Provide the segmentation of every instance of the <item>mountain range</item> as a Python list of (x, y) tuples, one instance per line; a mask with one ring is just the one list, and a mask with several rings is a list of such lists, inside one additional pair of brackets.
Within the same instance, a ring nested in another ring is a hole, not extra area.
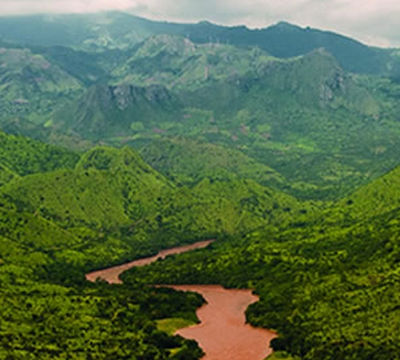
[[(310, 359), (398, 359), (399, 221), (400, 124), (399, 119), (400, 50), (375, 48), (335, 33), (281, 23), (262, 29), (220, 26), (207, 22), (184, 24), (150, 21), (123, 12), (77, 15), (44, 15), (0, 18), (0, 322), (0, 359), (89, 359), (119, 359), (198, 360), (203, 354), (195, 343), (166, 333), (157, 326), (157, 319), (182, 319), (196, 322), (195, 309), (204, 302), (199, 296), (151, 287), (147, 284), (176, 283), (222, 284), (229, 287), (253, 288), (261, 299), (247, 310), (247, 320), (253, 325), (277, 330), (280, 337), (271, 343), (278, 357)], [(162, 249), (206, 239), (218, 239), (210, 248), (174, 257), (123, 274), (125, 285), (88, 284), (84, 273), (151, 255)]]

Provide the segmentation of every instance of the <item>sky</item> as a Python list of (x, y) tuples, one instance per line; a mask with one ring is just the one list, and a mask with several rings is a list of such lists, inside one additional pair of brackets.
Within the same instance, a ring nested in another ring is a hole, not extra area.
[(158, 20), (186, 22), (197, 22), (201, 20), (205, 20), (224, 25), (246, 25), (251, 28), (263, 28), (280, 21), (287, 21), (298, 25), (334, 31), (357, 39), (371, 45), (387, 47), (400, 47), (400, 0), (0, 0), (0, 15), (16, 15), (40, 13), (80, 13), (113, 10), (119, 10), (128, 11), (136, 15)]

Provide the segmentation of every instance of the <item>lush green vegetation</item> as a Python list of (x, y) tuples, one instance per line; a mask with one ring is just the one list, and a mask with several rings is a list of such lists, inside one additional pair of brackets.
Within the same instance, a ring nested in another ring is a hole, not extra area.
[(268, 357), (267, 358), (266, 360), (285, 360), (283, 359), (290, 360), (297, 360), (298, 358), (292, 356), (286, 352), (276, 351), (278, 352), (275, 352)]
[[(5, 185), (0, 193), (4, 198), (13, 202), (20, 211), (27, 211), (51, 221), (85, 239), (80, 246), (92, 257), (93, 267), (112, 262), (135, 257), (141, 252), (152, 252), (156, 248), (172, 246), (184, 242), (248, 231), (262, 225), (265, 221), (278, 222), (289, 221), (292, 217), (301, 212), (313, 211), (309, 204), (302, 204), (289, 196), (258, 184), (254, 181), (237, 179), (230, 177), (221, 178), (207, 177), (190, 189), (185, 187), (178, 187), (147, 165), (135, 151), (127, 147), (120, 150), (104, 147), (100, 147), (85, 153), (73, 169), (35, 174), (16, 179)], [(103, 244), (98, 244), (99, 238)]]
[[(164, 174), (186, 183), (200, 179), (210, 170), (219, 175), (220, 169), (193, 167), (198, 162), (204, 163), (204, 155), (193, 163), (187, 156), (171, 162), (179, 148), (186, 154), (196, 153), (193, 142), (223, 146), (242, 153), (236, 159), (239, 177), (252, 179), (285, 191), (298, 198), (335, 200), (396, 166), (399, 153), (400, 131), (397, 115), (398, 86), (395, 82), (367, 76), (357, 76), (346, 73), (331, 54), (321, 50), (296, 58), (277, 59), (258, 49), (241, 49), (226, 45), (197, 45), (184, 38), (163, 35), (151, 38), (132, 49), (133, 56), (113, 71), (113, 85), (97, 85), (90, 87), (83, 96), (55, 111), (47, 129), (51, 131), (62, 131), (71, 136), (77, 135), (95, 142), (103, 142), (115, 146), (130, 145), (141, 151)], [(247, 171), (250, 161), (254, 161), (263, 173), (269, 167), (278, 174), (268, 181), (255, 170)], [(153, 155), (158, 157), (156, 148), (169, 143), (175, 144), (162, 153), (164, 164), (152, 160)], [(222, 154), (208, 147), (206, 153)]]
[[(278, 330), (280, 337), (272, 342), (275, 349), (286, 351), (305, 359), (399, 359), (398, 342), (398, 304), (399, 280), (397, 275), (399, 270), (399, 210), (397, 198), (370, 196), (372, 190), (391, 193), (398, 189), (393, 172), (358, 191), (348, 199), (319, 214), (300, 216), (288, 227), (267, 227), (237, 238), (215, 243), (208, 249), (170, 258), (142, 269), (134, 269), (124, 275), (124, 281), (133, 285), (140, 283), (186, 283), (223, 284), (228, 287), (253, 288), (260, 296), (260, 302), (251, 306), (247, 312), (248, 319), (252, 324)], [(347, 207), (359, 208), (365, 210), (362, 215), (355, 213), (353, 218), (345, 216), (352, 213)]]
[(147, 269), (136, 269), (125, 275), (125, 282), (140, 279), (145, 282), (210, 283), (222, 283), (230, 287), (253, 287), (261, 296), (261, 302), (251, 307), (248, 312), (248, 318), (255, 325), (278, 329), (282, 337), (274, 342), (275, 349), (284, 349), (307, 359), (355, 358), (398, 359), (399, 355), (397, 347), (398, 285), (397, 277), (399, 248), (398, 243), (399, 222), (398, 211), (398, 167), (387, 175), (360, 189), (321, 214), (300, 217), (290, 226), (283, 229), (269, 227), (250, 234), (243, 238), (214, 244), (213, 249), (180, 256), (174, 259), (168, 259)]
[(158, 329), (172, 335), (178, 330), (195, 324), (197, 323), (190, 320), (179, 318), (166, 318), (168, 319), (164, 319), (157, 321), (157, 325)]
[[(266, 183), (263, 177), (246, 173), (245, 177), (282, 190), (302, 199), (324, 199), (335, 200), (393, 168), (397, 165), (400, 133), (398, 117), (397, 51), (373, 49), (338, 35), (282, 24), (254, 32), (244, 28), (228, 29), (204, 23), (191, 26), (151, 22), (119, 13), (98, 15), (59, 16), (57, 24), (42, 16), (25, 19), (25, 26), (10, 34), (5, 25), (11, 26), (9, 19), (0, 19), (0, 29), (11, 44), (4, 43), (0, 56), (0, 85), (4, 89), (1, 103), (5, 110), (0, 116), (0, 126), (9, 133), (22, 134), (75, 149), (86, 149), (104, 143), (114, 146), (131, 145), (145, 154), (148, 147), (166, 140), (174, 142), (177, 137), (186, 141), (186, 154), (192, 141), (225, 146), (241, 152), (257, 163), (273, 169), (282, 180)], [(182, 160), (167, 172), (160, 165), (159, 170), (184, 182), (205, 177), (200, 167), (191, 170), (190, 179), (185, 179), (188, 164)], [(55, 30), (50, 39), (36, 39), (28, 21)], [(31, 29), (31, 43), (27, 50), (25, 40), (27, 28)], [(248, 159), (239, 156), (244, 163), (238, 167), (246, 168)], [(236, 42), (230, 37), (235, 33), (240, 34)], [(23, 19), (15, 18), (13, 24), (21, 23)], [(206, 42), (201, 32), (209, 33)], [(376, 76), (391, 76), (392, 80)], [(291, 48), (293, 53), (282, 51)], [(283, 42), (285, 49), (279, 47)]]
[(24, 137), (8, 135), (0, 131), (0, 161), (2, 172), (10, 174), (13, 173), (20, 176), (25, 176), (30, 174), (48, 172), (60, 169), (72, 169), (77, 163), (79, 159), (79, 155), (75, 153), (53, 146), (41, 143)]
[[(112, 210), (107, 204), (91, 214), (101, 202), (94, 203), (92, 208), (84, 210), (84, 206), (94, 200), (95, 189), (102, 202), (117, 195), (106, 189), (111, 186), (93, 174), (92, 183), (100, 188), (94, 188), (91, 196), (78, 207), (72, 201), (70, 190), (77, 186), (89, 186), (76, 176), (69, 182), (65, 179), (75, 167), (89, 173), (92, 168), (117, 167), (123, 164), (109, 164), (106, 149), (84, 155), (77, 164), (79, 156), (57, 148), (22, 138), (2, 134), (2, 161), (9, 166), (2, 166), (2, 173), (12, 174), (3, 187), (0, 205), (0, 359), (89, 359), (131, 358), (140, 359), (198, 359), (202, 353), (193, 342), (170, 336), (158, 329), (154, 320), (173, 317), (196, 321), (194, 310), (203, 303), (201, 297), (191, 294), (179, 294), (171, 290), (140, 287), (134, 289), (121, 286), (110, 286), (104, 283), (89, 284), (84, 279), (84, 269), (104, 266), (113, 262), (123, 261), (129, 256), (139, 256), (162, 247), (161, 242), (151, 248), (141, 248), (139, 235), (129, 243), (128, 237), (112, 238), (113, 229), (107, 228), (114, 220), (113, 227), (127, 219), (112, 216)], [(136, 185), (148, 183), (147, 191), (157, 190), (157, 180), (152, 185), (149, 177), (156, 173), (142, 162), (138, 156), (129, 151), (121, 154), (124, 164), (129, 164), (129, 160), (137, 162), (131, 174), (131, 181)], [(108, 211), (109, 219), (101, 223), (101, 210)], [(84, 199), (87, 194), (76, 192)], [(162, 176), (157, 175), (162, 186)], [(70, 218), (62, 217), (69, 212)], [(27, 175), (34, 172), (39, 174)]]
[(137, 47), (133, 56), (124, 64), (111, 73), (115, 83), (131, 83), (143, 86), (154, 84), (161, 84), (173, 89), (185, 91), (201, 88), (208, 82), (220, 81), (235, 76), (245, 75), (251, 69), (257, 69), (277, 59), (256, 48), (242, 49), (232, 46), (217, 44), (208, 44), (198, 45), (180, 36), (157, 35), (148, 39)]
[(11, 48), (1, 48), (0, 53), (0, 104), (2, 111), (0, 115), (0, 122), (5, 122), (15, 118), (24, 118), (29, 120), (34, 123), (42, 122), (60, 103), (72, 98), (80, 93), (82, 88), (78, 80), (68, 74), (57, 66), (51, 63), (41, 55), (33, 53), (27, 49)]
[(240, 151), (224, 146), (220, 146), (213, 144), (191, 140), (184, 138), (173, 138), (171, 139), (162, 139), (153, 142), (141, 150), (141, 154), (146, 161), (154, 168), (175, 181), (189, 186), (197, 183), (206, 177), (221, 178), (233, 178), (252, 179), (262, 185), (269, 186), (280, 183), (284, 180), (277, 172), (265, 165), (257, 162)]
[(194, 343), (166, 335), (179, 324), (197, 321), (193, 311), (202, 303), (201, 297), (191, 294), (182, 294), (166, 289), (151, 289), (144, 286), (110, 286), (103, 283), (87, 284), (83, 277), (85, 271), (119, 263), (152, 253), (162, 248), (215, 236), (224, 237), (259, 227), (268, 219), (272, 222), (288, 222), (294, 216), (311, 208), (286, 195), (262, 186), (251, 180), (206, 177), (191, 188), (177, 186), (147, 165), (135, 151), (127, 147), (119, 149), (99, 147), (81, 155), (19, 136), (6, 135), (1, 133), (2, 187), (0, 191), (0, 282), (1, 330), (0, 358), (22, 358), (28, 354), (34, 359), (73, 357), (77, 359), (92, 357), (98, 359), (113, 357), (145, 359), (196, 359), (202, 354)]
[[(7, 133), (22, 134), (72, 149), (68, 150), (23, 137), (0, 132), (0, 359), (85, 359), (196, 360), (203, 354), (194, 342), (171, 336), (177, 328), (198, 321), (193, 311), (204, 302), (198, 295), (146, 286), (163, 282), (215, 284), (256, 290), (261, 300), (247, 310), (247, 319), (254, 325), (278, 330), (280, 337), (272, 342), (277, 351), (270, 359), (356, 359), (367, 360), (400, 359), (399, 204), (400, 107), (399, 51), (372, 48), (338, 35), (281, 23), (267, 29), (227, 28), (204, 22), (192, 25), (153, 22), (119, 13), (42, 17), (0, 18), (0, 127)], [(159, 249), (217, 237), (211, 248), (170, 258), (124, 274), (125, 285), (86, 282), (83, 273), (156, 253)]]

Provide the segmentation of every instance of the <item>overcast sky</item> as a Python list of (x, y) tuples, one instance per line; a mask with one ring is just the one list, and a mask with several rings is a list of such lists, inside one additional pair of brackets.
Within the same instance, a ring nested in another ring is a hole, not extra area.
[(0, 15), (40, 13), (49, 12), (91, 12), (109, 10), (123, 10), (130, 11), (137, 15), (162, 20), (191, 22), (202, 20), (208, 20), (219, 24), (234, 25), (244, 24), (250, 27), (264, 27), (282, 20), (288, 21), (295, 24), (334, 31), (353, 37), (372, 45), (400, 47), (400, 0), (0, 0)]

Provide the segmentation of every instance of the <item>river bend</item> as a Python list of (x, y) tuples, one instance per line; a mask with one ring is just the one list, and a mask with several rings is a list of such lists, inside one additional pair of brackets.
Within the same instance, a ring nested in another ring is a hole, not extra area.
[[(255, 328), (246, 323), (245, 312), (248, 306), (259, 299), (249, 290), (225, 289), (220, 285), (169, 285), (165, 286), (178, 290), (197, 292), (203, 296), (207, 303), (196, 311), (200, 324), (181, 329), (175, 332), (185, 338), (196, 340), (206, 354), (201, 360), (263, 360), (273, 352), (269, 345), (271, 340), (276, 337), (275, 333), (265, 329)], [(161, 251), (154, 256), (141, 259), (122, 265), (90, 273), (85, 276), (90, 281), (95, 281), (98, 277), (110, 283), (122, 283), (118, 276), (123, 272), (133, 267), (146, 265), (170, 255), (177, 254), (207, 247), (214, 240), (209, 240)]]

